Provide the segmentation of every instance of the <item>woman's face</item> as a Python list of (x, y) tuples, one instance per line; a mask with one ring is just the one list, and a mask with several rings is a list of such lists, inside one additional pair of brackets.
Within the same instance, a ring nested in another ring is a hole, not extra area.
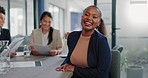
[(81, 21), (82, 29), (87, 30), (94, 30), (97, 26), (98, 24), (99, 26), (101, 17), (99, 11), (94, 7), (90, 7), (86, 9), (83, 14), (82, 17)]
[(5, 15), (2, 13), (0, 13), (0, 27), (4, 27), (3, 26), (5, 22)]
[(45, 15), (41, 21), (41, 26), (43, 30), (49, 30), (51, 25), (51, 21), (52, 21), (50, 17), (46, 15)]

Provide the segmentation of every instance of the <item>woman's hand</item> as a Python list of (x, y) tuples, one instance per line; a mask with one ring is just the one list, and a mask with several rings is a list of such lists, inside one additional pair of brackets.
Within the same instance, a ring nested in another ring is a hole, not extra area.
[(35, 50), (34, 46), (30, 45), (29, 48), (32, 50), (30, 51), (35, 51)]
[(61, 66), (60, 66), (55, 69), (57, 71), (65, 71), (66, 67), (70, 64), (65, 64)]
[(75, 67), (76, 66), (70, 65), (66, 66), (66, 67), (65, 71), (69, 71), (73, 72)]
[(37, 51), (32, 51), (30, 52), (34, 55), (39, 55), (39, 52)]
[(12, 52), (10, 55), (10, 57), (15, 57), (17, 55), (16, 52)]
[(56, 71), (67, 71), (65, 72), (70, 71), (74, 71), (75, 66), (67, 64), (65, 64), (61, 66), (56, 68)]
[(30, 44), (31, 53), (34, 55), (39, 55), (39, 52), (35, 50), (35, 48), (31, 45)]
[(54, 56), (58, 54), (58, 50), (50, 50), (49, 54), (52, 56)]

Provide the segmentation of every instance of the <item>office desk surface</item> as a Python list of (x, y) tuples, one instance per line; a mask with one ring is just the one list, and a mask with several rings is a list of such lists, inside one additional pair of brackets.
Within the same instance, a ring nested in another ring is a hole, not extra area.
[(59, 71), (59, 72), (54, 69), (59, 66), (60, 66), (60, 65), (63, 61), (64, 59), (57, 56), (49, 57), (51, 56), (32, 56), (28, 57), (17, 57), (10, 60), (13, 61), (39, 61), (37, 60), (42, 61), (43, 66), (41, 67), (29, 67), (15, 68), (11, 68), (9, 72), (6, 74), (0, 75), (0, 78), (70, 78), (70, 77), (72, 73), (73, 72), (63, 72)]

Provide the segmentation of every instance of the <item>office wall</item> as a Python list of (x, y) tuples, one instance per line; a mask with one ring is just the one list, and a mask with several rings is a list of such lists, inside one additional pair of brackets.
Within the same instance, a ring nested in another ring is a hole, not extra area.
[(70, 10), (70, 11), (75, 12), (82, 13), (85, 8), (89, 6), (94, 4), (94, 0), (71, 0), (70, 2), (69, 0)]
[(78, 31), (82, 29), (81, 26), (81, 19), (82, 13), (72, 12), (71, 13), (71, 31)]
[[(66, 9), (67, 0), (44, 0), (45, 4), (45, 6), (49, 6), (48, 5), (48, 3), (50, 3), (57, 6), (62, 8), (65, 9)], [(45, 7), (45, 9), (49, 9), (46, 7)]]

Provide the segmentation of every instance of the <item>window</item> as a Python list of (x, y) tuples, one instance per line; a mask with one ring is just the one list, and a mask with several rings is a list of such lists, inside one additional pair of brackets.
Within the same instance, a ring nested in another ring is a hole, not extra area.
[[(11, 36), (14, 36), (19, 34), (20, 35), (28, 35), (29, 33), (29, 36), (33, 28), (33, 1), (27, 0), (10, 0), (10, 24)], [(28, 9), (29, 7), (29, 11)]]
[(53, 22), (52, 27), (56, 29), (59, 29), (61, 33), (61, 36), (64, 37), (64, 9), (61, 8), (53, 5), (51, 4), (49, 4), (49, 12), (51, 12), (53, 17)]

